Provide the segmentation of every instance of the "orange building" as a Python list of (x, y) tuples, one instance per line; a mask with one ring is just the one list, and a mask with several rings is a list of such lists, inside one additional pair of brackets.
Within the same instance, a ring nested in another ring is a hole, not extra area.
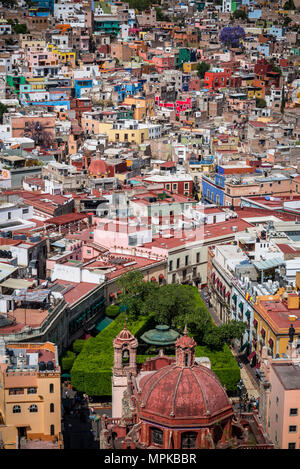
[(155, 101), (154, 96), (141, 97), (129, 96), (124, 99), (123, 104), (131, 106), (134, 110), (133, 118), (136, 120), (142, 120), (146, 117), (151, 117), (155, 115)]
[(52, 342), (25, 344), (6, 344), (1, 340), (0, 345), (0, 444), (6, 449), (27, 449), (44, 448), (61, 449), (63, 445), (61, 431), (61, 399), (60, 368), (58, 362), (57, 348)]

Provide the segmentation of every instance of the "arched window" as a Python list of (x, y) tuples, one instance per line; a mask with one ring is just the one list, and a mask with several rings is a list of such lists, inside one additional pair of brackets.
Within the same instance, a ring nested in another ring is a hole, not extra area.
[(55, 435), (55, 428), (53, 424), (51, 425), (50, 426), (50, 433), (51, 435)]
[(33, 404), (31, 406), (30, 404), (29, 410), (31, 413), (36, 412), (38, 412), (38, 408), (37, 405)]
[(158, 444), (161, 445), (163, 444), (163, 431), (157, 428), (151, 428), (151, 439), (152, 443)]
[(129, 350), (127, 348), (122, 351), (122, 364), (125, 365), (129, 364)]
[(196, 432), (186, 432), (181, 435), (181, 449), (191, 449), (196, 448), (196, 444), (197, 434)]
[(49, 388), (49, 392), (52, 393), (54, 392), (54, 384), (52, 383), (50, 383)]
[(21, 413), (21, 407), (18, 405), (14, 405), (13, 408), (13, 413)]
[(53, 413), (54, 411), (54, 403), (50, 403), (50, 412)]

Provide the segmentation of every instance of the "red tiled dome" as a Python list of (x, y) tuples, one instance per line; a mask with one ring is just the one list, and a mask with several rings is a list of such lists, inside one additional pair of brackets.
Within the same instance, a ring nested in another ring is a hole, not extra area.
[(89, 173), (93, 175), (105, 175), (107, 171), (107, 167), (105, 161), (100, 159), (95, 159), (91, 161), (91, 162), (88, 169)]
[(139, 383), (140, 392), (139, 399), (141, 407), (141, 413), (146, 418), (154, 421), (162, 417), (171, 420), (178, 419), (182, 420), (187, 419), (196, 423), (207, 419), (211, 420), (232, 413), (232, 406), (225, 391), (216, 375), (209, 369), (203, 366), (195, 365), (188, 367), (182, 367), (175, 364), (163, 368), (155, 372), (142, 377)]

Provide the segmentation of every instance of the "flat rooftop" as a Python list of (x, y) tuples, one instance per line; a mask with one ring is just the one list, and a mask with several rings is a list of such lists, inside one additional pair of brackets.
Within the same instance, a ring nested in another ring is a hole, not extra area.
[(288, 363), (273, 363), (272, 366), (276, 374), (283, 386), (287, 390), (295, 390), (300, 389), (300, 366), (296, 364)]

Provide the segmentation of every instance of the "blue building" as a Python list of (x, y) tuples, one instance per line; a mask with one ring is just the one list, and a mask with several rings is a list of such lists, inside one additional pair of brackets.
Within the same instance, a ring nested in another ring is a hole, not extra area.
[(114, 91), (118, 93), (118, 102), (123, 102), (123, 101), (127, 96), (134, 95), (139, 92), (143, 90), (143, 82), (140, 81), (136, 83), (128, 83), (117, 85), (114, 87)]
[(83, 79), (76, 79), (74, 80), (75, 96), (76, 98), (80, 98), (83, 89), (89, 89), (93, 88), (93, 79), (85, 79), (81, 78)]
[(202, 176), (202, 202), (209, 202), (220, 206), (224, 206), (224, 196), (225, 180), (225, 176), (221, 174), (217, 173), (214, 178), (214, 180), (206, 176)]
[(37, 8), (37, 9), (41, 9), (51, 11), (51, 13), (53, 13), (55, 0), (31, 0), (31, 9), (33, 10)]
[(268, 44), (259, 44), (257, 47), (257, 51), (261, 53), (261, 54), (265, 56), (269, 56), (270, 54), (270, 44), (266, 43)]

